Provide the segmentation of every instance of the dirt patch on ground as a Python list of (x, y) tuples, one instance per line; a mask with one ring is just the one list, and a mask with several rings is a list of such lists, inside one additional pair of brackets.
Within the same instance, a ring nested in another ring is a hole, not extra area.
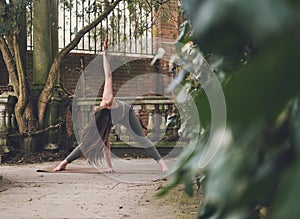
[(62, 150), (57, 151), (53, 150), (54, 151), (48, 151), (44, 150), (39, 152), (33, 152), (31, 153), (19, 151), (15, 150), (17, 151), (12, 151), (9, 153), (2, 155), (1, 163), (6, 164), (30, 164), (37, 163), (54, 161), (58, 161), (64, 159), (70, 151), (66, 151)]
[(202, 201), (202, 195), (201, 191), (196, 188), (196, 185), (194, 188), (194, 193), (192, 197), (189, 196), (185, 193), (183, 185), (178, 185), (178, 186), (170, 190), (166, 195), (157, 197), (157, 194), (153, 196), (152, 197), (151, 199), (156, 206), (162, 206), (166, 205), (171, 207), (174, 210), (176, 217), (174, 218), (179, 219), (192, 219), (197, 218)]

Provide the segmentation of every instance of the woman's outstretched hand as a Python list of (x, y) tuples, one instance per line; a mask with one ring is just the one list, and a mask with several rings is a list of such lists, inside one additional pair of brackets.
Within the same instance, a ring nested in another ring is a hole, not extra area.
[(107, 55), (108, 46), (108, 42), (106, 38), (103, 43), (103, 54)]

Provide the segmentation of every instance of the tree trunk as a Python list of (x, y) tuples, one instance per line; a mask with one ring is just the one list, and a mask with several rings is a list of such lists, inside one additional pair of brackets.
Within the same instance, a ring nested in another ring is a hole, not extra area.
[(20, 145), (20, 149), (27, 152), (32, 152), (37, 150), (38, 149), (37, 144), (37, 138), (29, 135), (24, 135), (24, 133), (30, 133), (35, 131), (38, 130), (37, 116), (33, 106), (32, 102), (29, 100), (22, 114), (19, 112), (21, 112), (19, 104), (17, 103), (15, 107), (15, 115), (18, 126), (18, 130), (21, 135), (19, 141)]

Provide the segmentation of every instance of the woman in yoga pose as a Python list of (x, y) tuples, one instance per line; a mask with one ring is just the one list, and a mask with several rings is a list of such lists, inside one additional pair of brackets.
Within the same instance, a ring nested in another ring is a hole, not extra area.
[(53, 171), (60, 171), (65, 169), (68, 164), (77, 159), (78, 159), (83, 153), (88, 160), (90, 164), (98, 165), (102, 157), (106, 160), (107, 168), (104, 172), (114, 172), (111, 160), (109, 134), (113, 125), (122, 124), (133, 137), (146, 151), (160, 165), (161, 171), (165, 172), (169, 170), (166, 164), (151, 141), (145, 136), (140, 123), (135, 113), (130, 105), (122, 101), (116, 100), (113, 95), (113, 87), (112, 74), (108, 58), (108, 45), (105, 39), (103, 47), (103, 61), (105, 77), (105, 81), (102, 100), (99, 107), (96, 108), (91, 117), (89, 123), (82, 136), (81, 142), (58, 166), (53, 169)]

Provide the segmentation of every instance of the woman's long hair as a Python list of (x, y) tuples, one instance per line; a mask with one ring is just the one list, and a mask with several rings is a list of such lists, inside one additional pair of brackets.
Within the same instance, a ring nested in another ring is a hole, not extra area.
[(101, 163), (103, 155), (103, 151), (107, 145), (107, 141), (109, 141), (109, 134), (112, 128), (111, 111), (110, 109), (102, 107), (98, 107), (92, 115), (89, 122), (88, 126), (84, 130), (81, 140), (81, 145), (80, 147), (84, 155), (88, 160), (91, 165), (99, 166)]

